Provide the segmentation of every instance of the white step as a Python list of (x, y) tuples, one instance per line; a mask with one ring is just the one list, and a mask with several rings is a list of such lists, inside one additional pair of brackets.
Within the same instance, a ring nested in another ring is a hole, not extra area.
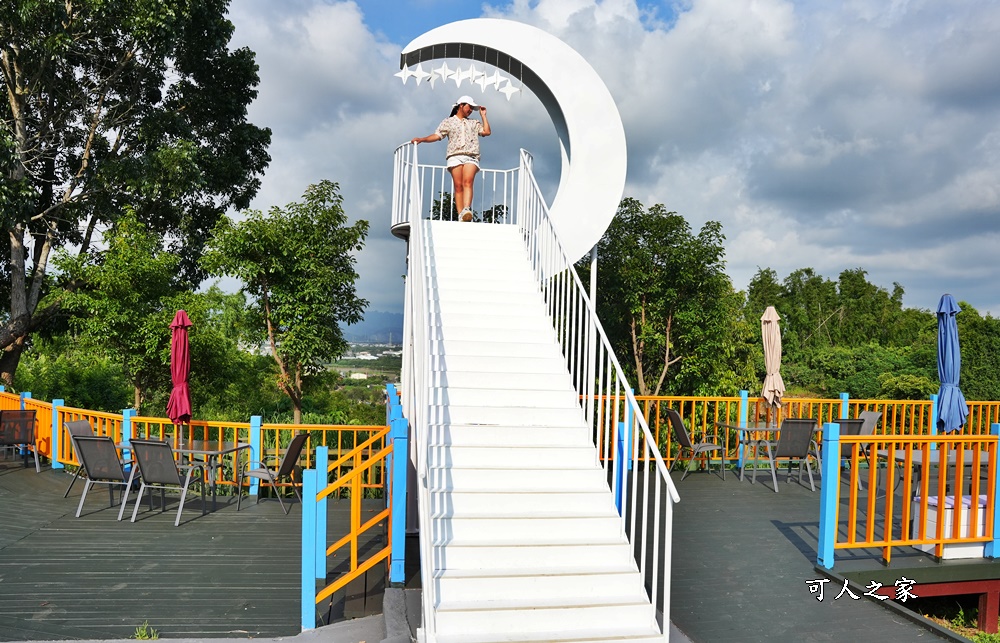
[[(574, 568), (584, 561), (596, 568), (618, 569), (631, 560), (631, 547), (624, 539), (615, 541), (565, 542), (557, 544), (537, 545), (523, 544), (517, 545), (452, 542), (443, 547), (435, 547), (432, 555), (436, 561), (447, 560), (447, 570), (507, 569), (524, 572), (539, 568)], [(438, 570), (441, 566), (435, 565), (433, 569)]]
[(430, 326), (440, 325), (444, 326), (522, 329), (551, 330), (552, 323), (544, 313), (543, 307), (539, 305), (534, 310), (537, 315), (516, 314), (512, 311), (505, 311), (505, 314), (495, 314), (485, 315), (480, 312), (461, 312), (448, 308), (440, 312), (432, 310), (428, 316)]
[(489, 633), (481, 633), (439, 634), (436, 639), (438, 643), (664, 643), (665, 639), (653, 626), (644, 627), (640, 625), (593, 628), (583, 630), (570, 629), (570, 630), (510, 633), (493, 632)]
[(557, 353), (562, 354), (556, 342), (556, 332), (552, 327), (518, 328), (501, 328), (435, 325), (429, 328), (428, 338), (433, 341), (448, 341), (487, 342), (502, 346), (521, 343), (530, 343), (537, 344), (546, 343), (554, 345)]
[(428, 463), (430, 467), (466, 467), (470, 468), (484, 465), (495, 468), (543, 468), (547, 467), (566, 468), (586, 468), (596, 464), (596, 452), (592, 446), (579, 446), (575, 447), (561, 446), (542, 448), (531, 446), (450, 446), (429, 446)]
[(525, 373), (466, 371), (450, 369), (446, 372), (438, 371), (431, 373), (430, 382), (430, 387), (450, 387), (519, 390), (564, 390), (571, 389), (572, 381), (568, 372), (560, 373)]
[(518, 469), (492, 468), (485, 466), (479, 466), (472, 468), (452, 467), (448, 468), (428, 467), (428, 488), (432, 491), (490, 491), (507, 490), (512, 492), (549, 490), (554, 492), (580, 490), (601, 490), (608, 489), (607, 476), (603, 469), (595, 466), (587, 469), (546, 467), (537, 469), (525, 468)]
[(541, 630), (558, 631), (562, 629), (582, 629), (606, 627), (613, 622), (653, 622), (654, 612), (646, 597), (642, 595), (630, 598), (594, 597), (590, 604), (579, 598), (571, 602), (548, 601), (544, 602), (508, 601), (495, 601), (478, 604), (462, 603), (442, 603), (437, 606), (435, 619), (438, 631), (442, 633), (487, 633), (500, 631), (510, 633), (529, 632)]
[(430, 295), (431, 299), (442, 298), (455, 298), (457, 293), (465, 294), (478, 293), (488, 298), (493, 295), (506, 294), (532, 295), (541, 301), (541, 292), (530, 271), (524, 270), (525, 279), (521, 279), (519, 274), (516, 280), (510, 274), (504, 273), (492, 277), (472, 276), (463, 273), (455, 274), (436, 274), (435, 284), (430, 288)]
[[(521, 342), (497, 342), (490, 340), (478, 340), (434, 339), (430, 341), (430, 353), (437, 355), (503, 356), (514, 357), (551, 357), (562, 358), (560, 347), (552, 341), (552, 336), (546, 333), (538, 332), (536, 333), (523, 333)], [(550, 341), (538, 341), (547, 339)]]
[(474, 371), (482, 373), (513, 373), (530, 372), (534, 373), (569, 374), (565, 359), (552, 357), (546, 358), (533, 357), (529, 358), (515, 358), (503, 356), (492, 356), (488, 357), (455, 355), (451, 356), (435, 356), (431, 355), (429, 360), (431, 369), (439, 371)]
[(472, 516), (522, 516), (529, 511), (552, 516), (561, 515), (609, 515), (615, 511), (610, 494), (603, 490), (571, 491), (553, 492), (549, 491), (527, 492), (492, 491), (469, 492), (463, 491), (435, 492), (431, 498), (430, 516), (435, 517), (449, 515)]
[(432, 519), (432, 527), (436, 544), (446, 544), (456, 540), (473, 541), (488, 536), (490, 544), (520, 544), (543, 535), (547, 541), (557, 542), (561, 539), (577, 537), (581, 534), (587, 534), (588, 538), (603, 539), (610, 539), (621, 533), (621, 518), (615, 516), (577, 516), (498, 517), (448, 517)]
[(554, 427), (540, 426), (517, 426), (501, 425), (485, 426), (454, 424), (439, 425), (428, 426), (428, 445), (487, 446), (537, 446), (541, 447), (584, 446), (592, 447), (591, 430), (582, 425)]
[(502, 407), (460, 406), (452, 404), (448, 406), (433, 406), (429, 408), (428, 421), (433, 424), (459, 423), (464, 424), (497, 425), (501, 424), (526, 426), (535, 425), (558, 426), (577, 426), (583, 422), (583, 411), (578, 407)]
[(633, 597), (643, 590), (638, 572), (633, 566), (624, 565), (617, 569), (598, 569), (588, 566), (575, 569), (536, 569), (522, 575), (511, 575), (507, 570), (454, 570), (438, 572), (434, 579), (439, 600), (443, 603), (454, 601), (487, 601), (507, 597), (527, 600), (562, 599), (581, 596), (606, 596)]
[(574, 390), (521, 390), (470, 388), (458, 386), (430, 390), (429, 404), (488, 407), (557, 408), (570, 409), (580, 407), (579, 396)]
[(466, 289), (455, 287), (431, 289), (430, 298), (433, 309), (440, 302), (467, 302), (481, 305), (486, 304), (509, 307), (532, 306), (543, 305), (542, 295), (535, 289), (526, 288), (515, 290), (496, 290), (488, 288), (482, 282), (476, 282), (474, 287)]

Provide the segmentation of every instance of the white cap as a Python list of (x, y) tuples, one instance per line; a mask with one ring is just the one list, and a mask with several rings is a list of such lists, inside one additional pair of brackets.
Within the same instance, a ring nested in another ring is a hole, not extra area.
[(477, 105), (471, 96), (467, 95), (463, 95), (456, 101), (455, 106), (465, 103), (473, 107), (477, 107)]

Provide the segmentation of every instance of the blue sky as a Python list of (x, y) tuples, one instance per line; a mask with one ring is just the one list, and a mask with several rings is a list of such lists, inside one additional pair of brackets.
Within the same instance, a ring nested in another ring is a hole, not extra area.
[[(604, 79), (621, 113), (629, 146), (625, 195), (680, 212), (696, 230), (707, 220), (721, 221), (726, 238), (727, 271), (737, 289), (744, 289), (758, 268), (773, 268), (781, 278), (805, 266), (834, 281), (844, 269), (864, 268), (872, 282), (886, 288), (902, 284), (906, 306), (933, 310), (943, 292), (1000, 316), (1000, 264), (993, 259), (1000, 244), (1000, 48), (1000, 4), (992, 0), (847, 0), (833, 3), (810, 0), (683, 0), (676, 2), (541, 0), (487, 3), (432, 0), (396, 2), (317, 0), (234, 0), (230, 8), (235, 44), (256, 51), (262, 81), (249, 118), (273, 130), (272, 160), (253, 208), (264, 209), (299, 199), (307, 185), (326, 178), (340, 183), (348, 215), (371, 221), (369, 240), (358, 258), (359, 290), (375, 310), (401, 312), (405, 244), (388, 234), (393, 148), (412, 137), (430, 133), (457, 96), (455, 90), (402, 84), (395, 76), (402, 47), (426, 30), (453, 20), (487, 17), (522, 21), (550, 32), (577, 50)], [(483, 94), (495, 133), (483, 145), (484, 165), (513, 167), (519, 147), (531, 151), (543, 190), (557, 182), (560, 164), (554, 129), (536, 99), (529, 94), (508, 102), (499, 94)]]

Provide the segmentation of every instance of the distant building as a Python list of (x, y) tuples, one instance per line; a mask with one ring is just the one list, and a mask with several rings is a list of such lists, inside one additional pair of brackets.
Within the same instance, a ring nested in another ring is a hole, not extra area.
[(350, 375), (350, 379), (355, 380), (364, 380), (368, 378), (368, 375), (365, 373), (359, 372), (355, 372)]
[(370, 354), (369, 352), (361, 352), (356, 355), (354, 359), (373, 361), (378, 359), (378, 357)]

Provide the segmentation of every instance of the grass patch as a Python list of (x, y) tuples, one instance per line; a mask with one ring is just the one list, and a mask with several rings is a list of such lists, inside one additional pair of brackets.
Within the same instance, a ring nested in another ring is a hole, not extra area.
[(943, 597), (932, 597), (912, 599), (905, 604), (906, 607), (943, 626), (977, 643), (1000, 643), (1000, 634), (992, 634), (984, 632), (978, 629), (978, 595), (974, 594)]

